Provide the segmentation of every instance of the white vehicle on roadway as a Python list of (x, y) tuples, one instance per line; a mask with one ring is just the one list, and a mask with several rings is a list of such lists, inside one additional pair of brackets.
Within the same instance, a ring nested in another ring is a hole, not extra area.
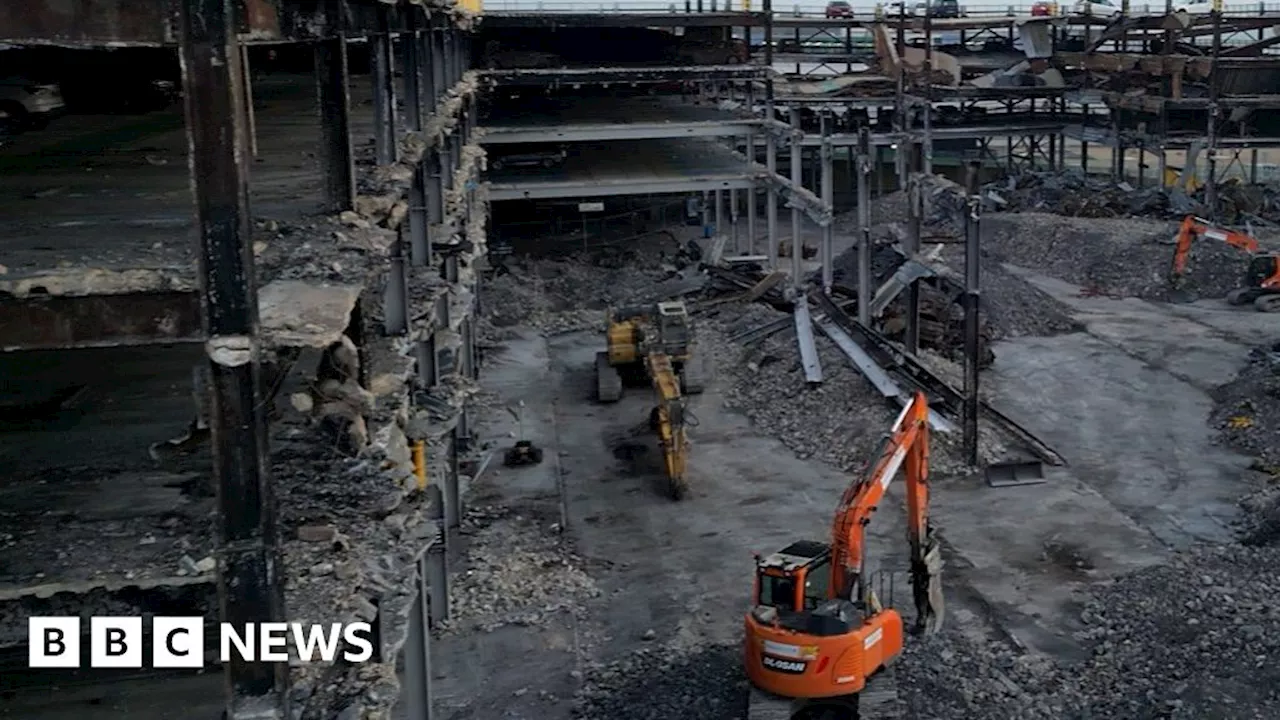
[(65, 107), (60, 88), (57, 84), (37, 82), (21, 77), (12, 76), (0, 78), (0, 109), (19, 127), (39, 127), (47, 123), (49, 119), (63, 111)]
[[(1104, 18), (1110, 18), (1120, 15), (1122, 11), (1121, 0), (1078, 0), (1072, 7), (1072, 14)], [(1152, 16), (1160, 16), (1165, 14), (1166, 6), (1164, 0), (1130, 0), (1129, 9), (1129, 17)], [(1213, 8), (1212, 1), (1192, 0), (1174, 0), (1171, 9), (1172, 13), (1184, 13), (1194, 16), (1209, 14)]]

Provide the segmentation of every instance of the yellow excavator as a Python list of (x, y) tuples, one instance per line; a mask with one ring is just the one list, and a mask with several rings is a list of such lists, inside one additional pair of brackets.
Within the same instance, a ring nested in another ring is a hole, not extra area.
[(682, 301), (657, 302), (652, 306), (609, 309), (607, 317), (607, 349), (597, 353), (595, 366), (597, 400), (605, 404), (621, 400), (625, 384), (651, 384), (657, 396), (657, 404), (650, 412), (649, 425), (658, 435), (663, 453), (668, 492), (673, 499), (680, 500), (686, 492), (685, 469), (689, 443), (686, 432), (686, 396), (702, 393), (703, 387), (700, 364), (695, 358), (693, 333), (687, 309)]

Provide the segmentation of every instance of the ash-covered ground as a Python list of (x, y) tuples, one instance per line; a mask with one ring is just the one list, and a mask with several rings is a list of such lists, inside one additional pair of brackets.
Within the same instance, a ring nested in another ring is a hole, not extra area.
[[(1272, 539), (1280, 535), (1275, 493), (1253, 498), (1254, 544), (1201, 546), (1174, 556), (1168, 564), (1128, 574), (1081, 595), (1073, 644), (1085, 648), (1085, 658), (1042, 656), (985, 625), (952, 625), (938, 637), (909, 640), (897, 677), (911, 719), (923, 720), (1280, 718), (1270, 663), (1280, 624), (1270, 599), (1280, 582)], [(725, 387), (724, 402), (801, 457), (851, 472), (863, 466), (895, 414), (833, 344), (816, 334), (825, 382), (806, 391), (792, 329), (750, 346), (729, 338), (786, 315), (762, 303), (701, 304), (697, 293), (688, 296), (709, 368)], [(1175, 223), (1162, 220), (1066, 218), (1039, 213), (990, 213), (984, 217), (983, 290), (985, 332), (990, 340), (1054, 336), (1083, 330), (1069, 307), (1005, 268), (1005, 263), (1081, 286), (1086, 294), (1165, 300)], [(602, 330), (607, 306), (654, 301), (696, 263), (675, 240), (646, 251), (587, 251), (559, 257), (510, 259), (509, 272), (486, 281), (482, 338), (495, 345), (519, 327), (533, 327), (548, 335), (586, 329)], [(652, 634), (626, 640), (621, 656), (576, 669), (575, 716), (587, 720), (692, 717), (729, 720), (745, 717), (745, 683), (737, 644), (708, 641), (696, 646)], [(459, 597), (505, 595), (458, 622), (481, 628), (540, 621), (541, 613), (568, 610), (538, 590), (549, 579), (565, 585), (567, 597), (592, 598), (593, 564), (567, 545), (548, 517), (534, 522), (524, 509), (501, 512), (474, 540), (473, 575), (460, 580)], [(1231, 446), (1259, 457), (1260, 469), (1275, 468), (1280, 427), (1274, 408), (1279, 362), (1275, 348), (1261, 348), (1237, 380), (1218, 390), (1213, 423)], [(1187, 288), (1203, 298), (1219, 298), (1240, 282), (1245, 261), (1236, 250), (1201, 241), (1193, 251)], [(881, 202), (875, 235), (887, 246), (894, 234), (886, 225), (906, 218), (892, 195)], [(933, 467), (940, 478), (959, 471), (953, 440), (937, 438)], [(922, 357), (939, 376), (955, 381), (958, 365), (932, 350)], [(981, 446), (985, 460), (999, 459), (1008, 440), (984, 429)], [(848, 252), (836, 261), (837, 283), (853, 284), (857, 263)], [(949, 245), (941, 259), (961, 271), (963, 258)], [(878, 251), (875, 274), (881, 278), (893, 269)]]

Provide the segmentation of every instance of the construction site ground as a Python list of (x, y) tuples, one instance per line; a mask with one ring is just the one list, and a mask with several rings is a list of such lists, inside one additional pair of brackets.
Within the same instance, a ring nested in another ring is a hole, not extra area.
[[(488, 393), (481, 445), (498, 455), (471, 487), (467, 545), (454, 558), (458, 615), (437, 641), (437, 697), (447, 718), (743, 718), (746, 695), (739, 646), (751, 584), (752, 553), (773, 551), (795, 538), (825, 539), (839, 494), (894, 414), (820, 337), (825, 383), (806, 391), (792, 334), (785, 333), (746, 353), (723, 339), (733, 326), (757, 325), (776, 311), (733, 303), (696, 316), (716, 380), (694, 401), (689, 498), (674, 504), (659, 489), (659, 452), (645, 422), (652, 391), (636, 387), (616, 406), (593, 403), (592, 359), (603, 346), (603, 307), (649, 295), (672, 263), (630, 255), (602, 270), (582, 258), (512, 261), (513, 272), (490, 281), (483, 309), (489, 322), (482, 379)], [(1216, 424), (1226, 411), (1213, 401), (1249, 362), (1251, 349), (1276, 341), (1275, 316), (1227, 306), (1218, 296), (1176, 306), (1062, 279), (1046, 251), (1047, 269), (1000, 263), (998, 252), (983, 256), (991, 280), (1027, 314), (1062, 313), (1071, 321), (1038, 334), (1034, 322), (995, 333), (996, 363), (982, 374), (986, 398), (1068, 458), (1043, 485), (997, 489), (959, 471), (951, 438), (936, 442), (932, 515), (947, 549), (948, 629), (937, 639), (912, 640), (897, 678), (911, 718), (1056, 718), (1089, 707), (1097, 718), (1207, 717), (1205, 708), (1237, 702), (1227, 717), (1274, 717), (1280, 705), (1267, 693), (1264, 641), (1276, 627), (1262, 600), (1277, 577), (1271, 549), (1238, 546), (1242, 499), (1268, 488), (1267, 474)], [(871, 559), (888, 572), (902, 568), (905, 545), (897, 494), (871, 524)], [(521, 434), (506, 408), (524, 403), (523, 435), (545, 449), (545, 463), (521, 470), (500, 467), (500, 452)], [(1200, 671), (1224, 648), (1257, 679), (1230, 681)], [(1219, 626), (1201, 642), (1185, 621)], [(893, 599), (911, 616), (905, 584)], [(1129, 268), (1134, 277), (1165, 270)]]

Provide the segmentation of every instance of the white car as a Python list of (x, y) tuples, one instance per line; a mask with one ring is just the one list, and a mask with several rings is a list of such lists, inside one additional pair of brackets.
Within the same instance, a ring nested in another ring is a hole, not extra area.
[(35, 82), (25, 78), (12, 76), (0, 79), (0, 111), (7, 113), (14, 123), (22, 127), (40, 127), (65, 109), (65, 105), (60, 88), (57, 84)]
[[(1120, 0), (1077, 0), (1072, 9), (1073, 14), (1104, 18), (1110, 18), (1122, 14), (1122, 5)], [(1130, 0), (1129, 9), (1129, 17), (1151, 16), (1159, 16), (1165, 14), (1165, 6), (1162, 0)], [(1187, 0), (1175, 0), (1172, 4), (1172, 12), (1196, 16), (1209, 14), (1213, 8), (1213, 3), (1209, 1)]]

